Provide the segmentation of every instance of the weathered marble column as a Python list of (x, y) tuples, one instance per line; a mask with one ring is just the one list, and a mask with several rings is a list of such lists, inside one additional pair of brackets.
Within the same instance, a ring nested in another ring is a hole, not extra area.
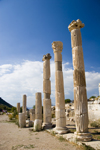
[(43, 127), (46, 129), (48, 129), (52, 127), (51, 118), (51, 101), (50, 96), (51, 92), (51, 88), (50, 73), (50, 61), (51, 57), (49, 53), (45, 55), (44, 55), (42, 60), (43, 62), (43, 91), (44, 95), (43, 104)]
[(17, 112), (20, 113), (20, 103), (17, 103)]
[(26, 102), (27, 96), (25, 95), (23, 95), (23, 103), (22, 112), (26, 114)]
[(35, 107), (35, 117), (34, 126), (34, 130), (37, 131), (41, 130), (42, 126), (42, 104), (41, 93), (37, 92), (39, 93), (36, 93)]
[(52, 47), (54, 52), (55, 62), (55, 91), (56, 107), (56, 125), (55, 132), (60, 134), (67, 133), (68, 131), (68, 129), (66, 127), (65, 109), (65, 105), (64, 90), (63, 76), (62, 67), (62, 54), (61, 54), (63, 47), (63, 43), (59, 41), (54, 42), (52, 43)]
[(88, 133), (88, 114), (87, 101), (86, 84), (85, 78), (84, 61), (83, 56), (82, 41), (80, 29), (84, 27), (84, 25), (79, 19), (75, 21), (72, 21), (68, 27), (68, 28), (71, 33), (71, 43), (72, 47), (73, 63), (74, 70), (73, 74), (74, 86), (74, 104), (75, 114), (76, 132), (73, 134), (75, 134), (75, 138), (77, 138), (77, 140), (86, 141), (90, 141), (92, 137), (90, 133)]

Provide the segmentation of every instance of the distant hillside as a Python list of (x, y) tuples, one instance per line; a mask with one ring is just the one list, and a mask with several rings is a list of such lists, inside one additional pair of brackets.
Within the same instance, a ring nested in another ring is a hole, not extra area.
[(8, 103), (0, 97), (0, 106), (2, 104), (8, 107), (12, 108), (13, 106)]

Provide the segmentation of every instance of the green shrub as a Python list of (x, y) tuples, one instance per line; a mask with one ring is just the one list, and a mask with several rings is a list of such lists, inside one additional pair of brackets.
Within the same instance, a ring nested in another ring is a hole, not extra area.
[(99, 128), (100, 126), (100, 120), (96, 120), (98, 121), (91, 122), (90, 125), (93, 127)]
[(55, 118), (55, 114), (52, 114), (52, 118)]
[(11, 112), (17, 111), (17, 108), (16, 107), (12, 107), (11, 110)]
[(13, 117), (12, 114), (9, 114), (8, 116), (11, 121)]
[(18, 113), (16, 109), (12, 114), (13, 118), (16, 118), (16, 115), (18, 115)]
[(65, 141), (65, 140), (66, 139), (61, 136), (58, 138), (60, 142)]
[(88, 145), (85, 145), (83, 142), (82, 145), (84, 149), (85, 150), (96, 150), (94, 148)]

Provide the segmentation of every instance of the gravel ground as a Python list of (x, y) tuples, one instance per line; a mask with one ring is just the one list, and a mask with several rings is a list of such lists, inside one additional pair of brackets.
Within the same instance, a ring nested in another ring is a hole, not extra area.
[(58, 139), (56, 138), (58, 137), (53, 136), (45, 131), (37, 132), (29, 131), (29, 128), (18, 128), (18, 126), (14, 124), (16, 123), (11, 123), (7, 122), (8, 118), (8, 116), (6, 115), (0, 115), (0, 150), (25, 150), (29, 149), (40, 150), (80, 150), (80, 148), (75, 145), (72, 144), (66, 141), (62, 141), (62, 142)]

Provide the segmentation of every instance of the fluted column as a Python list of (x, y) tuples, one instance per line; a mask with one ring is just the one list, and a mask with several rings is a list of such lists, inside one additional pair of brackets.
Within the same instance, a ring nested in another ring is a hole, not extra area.
[(20, 103), (17, 103), (17, 112), (20, 113)]
[(55, 62), (55, 91), (56, 107), (56, 125), (55, 132), (61, 134), (66, 133), (68, 131), (66, 127), (65, 109), (65, 105), (64, 90), (63, 78), (62, 65), (62, 54), (61, 54), (63, 47), (63, 43), (59, 41), (55, 41), (57, 42), (53, 42), (52, 45), (53, 50), (54, 54)]
[(88, 115), (87, 100), (86, 85), (85, 76), (84, 61), (83, 56), (82, 41), (80, 29), (84, 27), (84, 25), (79, 19), (75, 21), (72, 21), (68, 27), (68, 28), (71, 33), (71, 41), (72, 49), (73, 63), (74, 71), (73, 75), (74, 89), (74, 104), (75, 114), (76, 132), (73, 134), (75, 134), (75, 138), (77, 138), (77, 140), (86, 141), (90, 141), (91, 139), (92, 138), (90, 133), (88, 133)]
[(43, 62), (43, 91), (44, 95), (43, 104), (43, 127), (46, 129), (48, 129), (52, 127), (51, 120), (51, 101), (50, 96), (51, 92), (51, 88), (50, 73), (50, 61), (51, 57), (49, 53), (45, 55), (44, 55), (42, 60)]

